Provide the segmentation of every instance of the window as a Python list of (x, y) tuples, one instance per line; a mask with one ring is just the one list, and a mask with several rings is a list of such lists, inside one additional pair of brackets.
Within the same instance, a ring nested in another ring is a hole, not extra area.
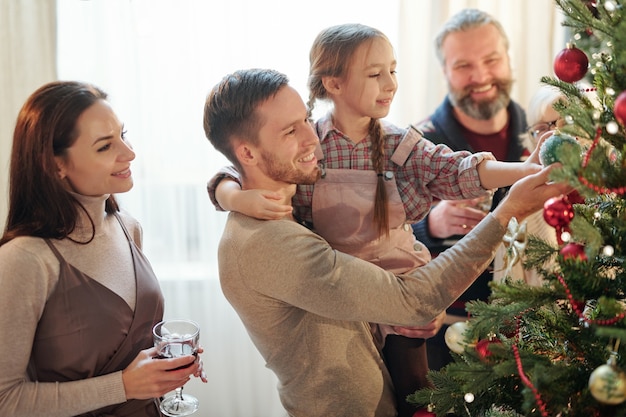
[(206, 194), (206, 182), (227, 160), (210, 146), (202, 127), (202, 112), (206, 94), (225, 74), (241, 68), (258, 67), (274, 68), (288, 75), (305, 100), (307, 95), (308, 51), (316, 35), (323, 27), (355, 20), (379, 28), (395, 43), (398, 0), (381, 2), (376, 0), (318, 0), (308, 9), (299, 2), (275, 0), (208, 1), (120, 0), (94, 0), (88, 1), (58, 0), (58, 70), (60, 79), (77, 79), (94, 83), (108, 92), (115, 110), (124, 123), (137, 154), (132, 166), (135, 185), (132, 191), (119, 196), (122, 206), (139, 219), (144, 229), (144, 248), (160, 280), (217, 278), (216, 253), (226, 215), (215, 211)]

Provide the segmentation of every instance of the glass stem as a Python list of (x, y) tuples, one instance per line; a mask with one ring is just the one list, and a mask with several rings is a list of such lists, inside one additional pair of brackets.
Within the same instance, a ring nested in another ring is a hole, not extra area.
[(183, 387), (180, 387), (175, 389), (175, 393), (177, 400), (182, 401), (183, 401), (182, 393)]

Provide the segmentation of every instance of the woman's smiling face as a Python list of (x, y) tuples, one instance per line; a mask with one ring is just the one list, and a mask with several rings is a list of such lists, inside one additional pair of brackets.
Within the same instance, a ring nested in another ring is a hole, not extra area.
[(61, 178), (65, 180), (72, 191), (82, 195), (93, 196), (126, 192), (132, 188), (133, 182), (129, 163), (135, 158), (135, 153), (124, 138), (123, 126), (112, 109), (109, 103), (103, 100), (99, 100), (83, 112), (77, 120), (75, 128), (78, 133), (77, 139), (66, 151), (64, 155), (55, 157)]

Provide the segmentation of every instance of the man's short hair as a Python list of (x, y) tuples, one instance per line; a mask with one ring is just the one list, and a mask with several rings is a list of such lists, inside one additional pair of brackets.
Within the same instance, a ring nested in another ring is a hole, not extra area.
[(259, 105), (275, 95), (278, 91), (289, 83), (288, 77), (280, 72), (269, 69), (245, 69), (226, 75), (209, 93), (205, 102), (203, 123), (206, 136), (213, 146), (224, 155), (241, 171), (241, 166), (237, 160), (232, 141), (233, 137), (255, 144), (258, 138), (258, 131), (262, 123), (256, 111)]

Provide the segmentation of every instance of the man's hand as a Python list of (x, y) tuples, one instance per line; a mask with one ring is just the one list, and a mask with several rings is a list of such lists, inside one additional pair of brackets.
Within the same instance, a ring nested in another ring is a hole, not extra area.
[(512, 186), (507, 195), (494, 211), (493, 214), (505, 228), (511, 218), (515, 216), (518, 221), (521, 221), (529, 215), (543, 208), (544, 203), (549, 199), (563, 194), (567, 194), (574, 189), (568, 183), (557, 183), (549, 182), (549, 175), (551, 170), (561, 166), (558, 162), (545, 168), (538, 173), (528, 176), (518, 181)]
[(444, 311), (432, 321), (428, 325), (419, 327), (410, 327), (392, 326), (392, 327), (396, 334), (411, 338), (421, 338), (425, 339), (430, 338), (436, 335), (442, 326), (444, 322), (446, 316), (446, 312)]

